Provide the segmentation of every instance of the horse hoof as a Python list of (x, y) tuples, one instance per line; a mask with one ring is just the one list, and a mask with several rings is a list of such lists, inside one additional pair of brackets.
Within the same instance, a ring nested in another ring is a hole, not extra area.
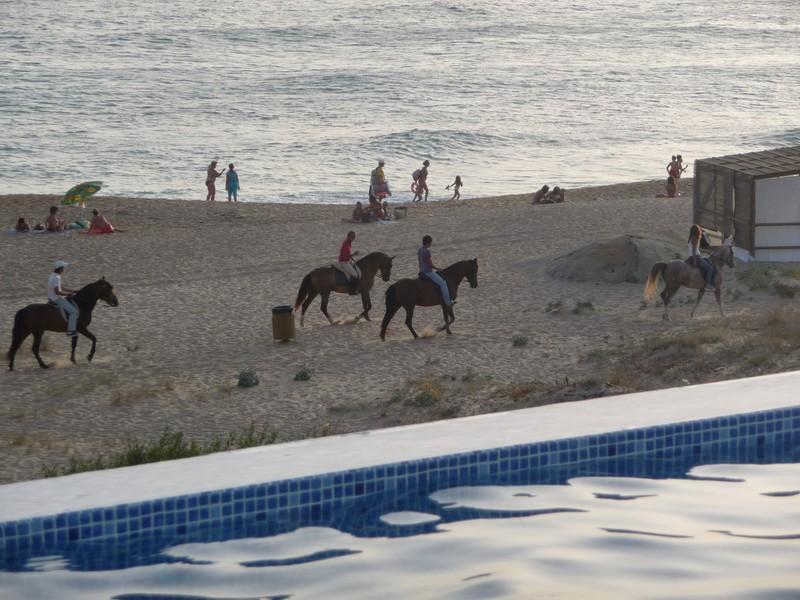
[(367, 321), (371, 322), (371, 320), (369, 316), (367, 315), (363, 315), (363, 318)]
[(93, 360), (93, 355), (89, 354), (91, 355), (87, 355), (87, 361), (90, 362)]
[(43, 369), (48, 369), (49, 367), (50, 366), (46, 364), (42, 364), (39, 366)]
[(452, 335), (452, 333), (448, 328), (446, 331), (448, 335)]

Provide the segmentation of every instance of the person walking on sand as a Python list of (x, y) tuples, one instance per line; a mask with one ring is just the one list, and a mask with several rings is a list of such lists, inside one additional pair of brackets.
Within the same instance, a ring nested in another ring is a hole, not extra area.
[(463, 185), (460, 175), (457, 175), (454, 182), (445, 188), (447, 190), (453, 187), (454, 191), (453, 195), (449, 200), (456, 200), (460, 199), (460, 189)]
[(353, 262), (353, 258), (360, 253), (352, 250), (352, 243), (356, 237), (355, 232), (351, 230), (347, 234), (346, 238), (341, 245), (338, 260), (339, 261), (333, 265), (344, 274), (348, 281), (350, 287), (349, 291), (350, 295), (356, 295), (360, 276), (358, 268)]
[(419, 174), (417, 180), (417, 189), (415, 199), (417, 196), (421, 200), (423, 197), (423, 190), (424, 192), (424, 199), (427, 203), (429, 190), (427, 184), (428, 168), (430, 163), (427, 159), (421, 164), (423, 164), (422, 168), (419, 170)]
[(388, 183), (384, 170), (385, 162), (383, 159), (378, 159), (378, 166), (372, 170), (370, 179), (369, 198), (370, 204), (383, 199), (392, 195)]
[(217, 161), (215, 160), (210, 163), (207, 169), (206, 185), (208, 190), (206, 201), (215, 201), (215, 180), (223, 175), (225, 171), (224, 169), (220, 171), (216, 171)]
[(60, 308), (66, 316), (68, 321), (67, 328), (67, 337), (73, 337), (77, 336), (77, 321), (79, 313), (77, 306), (70, 302), (68, 298), (72, 297), (76, 292), (62, 287), (61, 280), (61, 276), (68, 264), (62, 260), (57, 260), (54, 265), (54, 269), (49, 278), (47, 286), (47, 295), (49, 302)]
[(450, 297), (446, 280), (438, 273), (440, 269), (433, 264), (431, 254), (430, 248), (432, 244), (432, 237), (426, 234), (422, 239), (422, 245), (418, 250), (418, 259), (420, 274), (430, 280), (438, 286), (441, 293), (443, 304), (446, 306), (450, 306), (454, 303)]
[(228, 167), (228, 171), (226, 174), (225, 186), (228, 197), (228, 202), (238, 202), (238, 192), (240, 189), (238, 174), (235, 170), (234, 164), (230, 163)]

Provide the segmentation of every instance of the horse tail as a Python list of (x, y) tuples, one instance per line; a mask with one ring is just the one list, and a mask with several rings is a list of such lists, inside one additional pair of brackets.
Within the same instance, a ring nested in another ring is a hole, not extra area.
[(12, 331), (12, 342), (8, 352), (6, 354), (6, 360), (10, 359), (12, 351), (15, 351), (21, 344), (24, 337), (24, 320), (26, 308), (18, 310), (15, 316)]
[(668, 264), (664, 262), (657, 262), (652, 267), (644, 289), (644, 297), (646, 301), (651, 301), (655, 295), (659, 276), (664, 277), (664, 273)]
[(294, 308), (295, 312), (300, 306), (307, 296), (311, 288), (311, 274), (309, 273), (303, 279), (297, 295), (295, 304)]

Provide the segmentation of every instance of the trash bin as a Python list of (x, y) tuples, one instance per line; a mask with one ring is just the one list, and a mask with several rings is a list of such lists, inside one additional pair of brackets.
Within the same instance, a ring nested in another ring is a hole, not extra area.
[(277, 306), (272, 309), (272, 319), (273, 339), (283, 341), (289, 340), (295, 338), (295, 324), (292, 306), (285, 305), (281, 306)]

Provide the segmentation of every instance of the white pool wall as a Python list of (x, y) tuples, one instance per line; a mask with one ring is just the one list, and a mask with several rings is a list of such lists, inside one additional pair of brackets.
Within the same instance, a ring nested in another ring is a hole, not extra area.
[(0, 522), (157, 499), (445, 455), (646, 427), (795, 406), (800, 404), (800, 371), (594, 399), (498, 413), (265, 446), (186, 459), (18, 483), (0, 486)]

